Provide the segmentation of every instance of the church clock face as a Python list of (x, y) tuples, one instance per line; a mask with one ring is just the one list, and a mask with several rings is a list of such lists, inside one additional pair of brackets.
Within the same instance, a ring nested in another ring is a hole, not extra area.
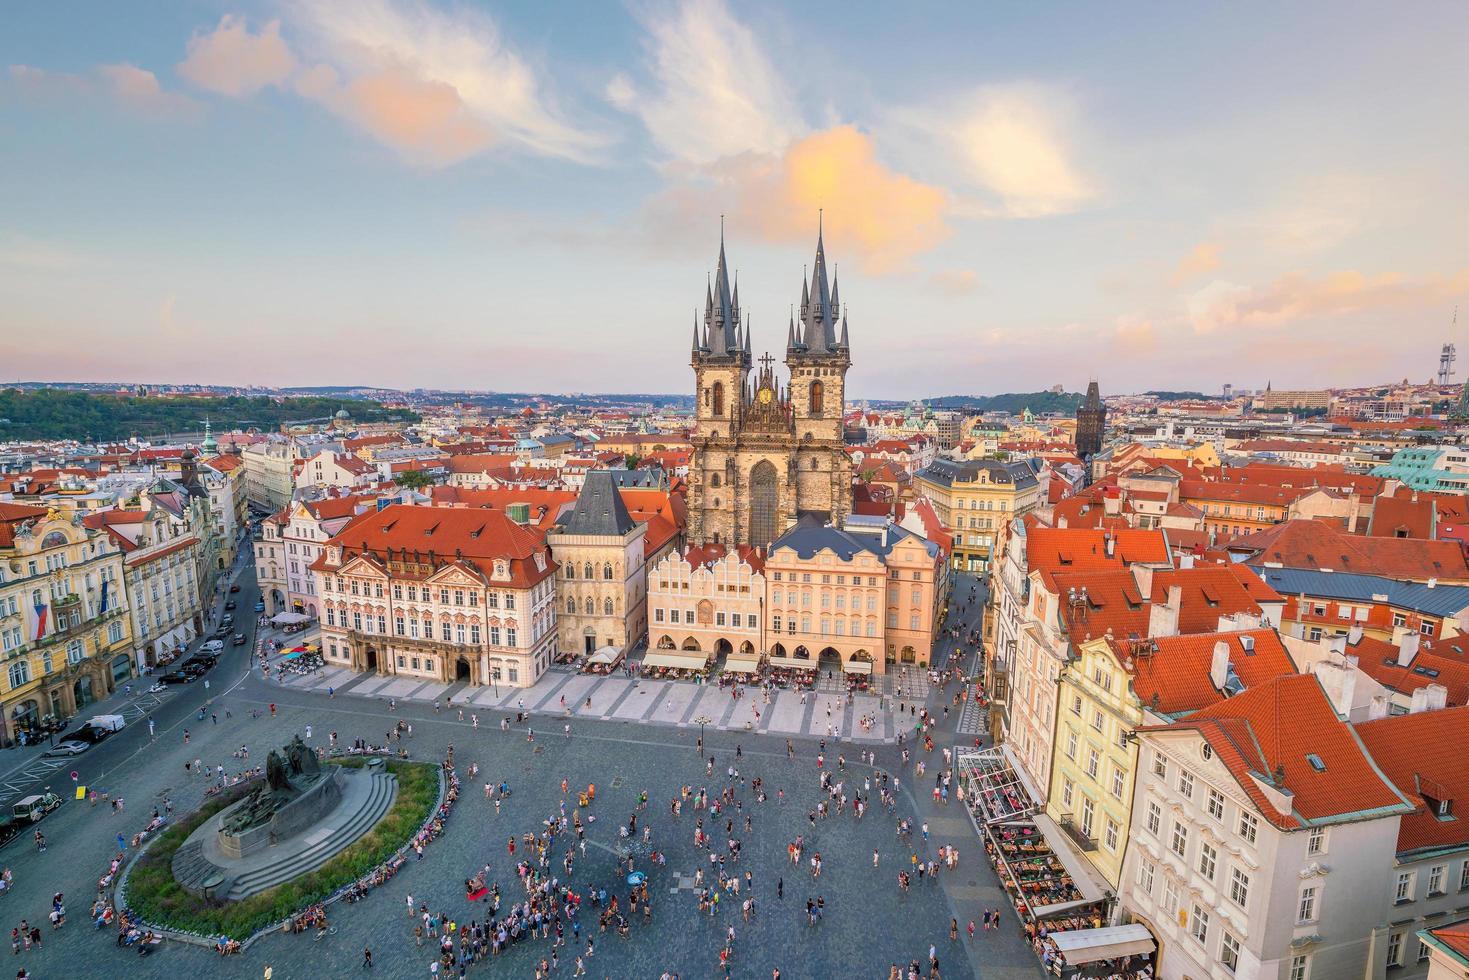
[(761, 388), (757, 394), (757, 398), (760, 404), (766, 406), (770, 405), (773, 401), (774, 395), (773, 391), (768, 388)]

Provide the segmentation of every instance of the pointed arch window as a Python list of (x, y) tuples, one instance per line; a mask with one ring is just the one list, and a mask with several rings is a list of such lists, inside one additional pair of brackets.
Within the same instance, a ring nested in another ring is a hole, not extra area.
[(609, 563), (605, 563), (603, 570), (603, 579), (609, 581), (613, 580), (613, 566)]
[(595, 609), (594, 600), (589, 596), (585, 601), (585, 614), (590, 616), (595, 614)]
[(590, 562), (584, 563), (583, 578), (590, 580), (594, 578), (593, 568)]
[(723, 415), (724, 411), (724, 387), (722, 382), (715, 382), (711, 389), (712, 406), (712, 414), (717, 417)]
[(612, 597), (605, 597), (603, 604), (603, 611), (604, 615), (609, 616), (613, 615), (614, 609), (614, 603)]
[(822, 381), (816, 380), (811, 383), (809, 389), (809, 414), (813, 417), (819, 417), (823, 414), (824, 396), (824, 389)]

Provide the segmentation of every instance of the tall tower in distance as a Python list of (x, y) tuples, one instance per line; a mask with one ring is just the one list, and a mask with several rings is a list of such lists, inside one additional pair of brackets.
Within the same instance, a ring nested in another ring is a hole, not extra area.
[[(1443, 344), (1441, 351), (1437, 380), (1440, 386), (1448, 386), (1452, 381), (1456, 356), (1456, 350), (1453, 342)], [(1458, 310), (1456, 306), (1451, 324), (1451, 337), (1456, 329)]]
[(1089, 460), (1101, 450), (1106, 422), (1106, 409), (1100, 397), (1098, 382), (1093, 379), (1089, 384), (1083, 404), (1078, 409), (1076, 415), (1077, 423), (1075, 441), (1077, 454), (1085, 461)]

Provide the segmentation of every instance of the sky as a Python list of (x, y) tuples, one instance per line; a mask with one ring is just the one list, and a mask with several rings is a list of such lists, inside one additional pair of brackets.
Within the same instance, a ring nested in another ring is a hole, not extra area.
[(515, 4), (382, 1), (95, 3), (14, 6), (0, 35), (0, 379), (609, 392), (689, 391), (688, 337), (723, 235), (757, 348), (780, 352), (821, 222), (851, 326), (850, 398), (911, 398), (1101, 384), (1103, 391), (1346, 386), (1431, 377), (1443, 342), (1469, 339), (1469, 112), (1469, 5), (1458, 3), (1035, 4), (923, 2), (784, 5), (703, 0)]

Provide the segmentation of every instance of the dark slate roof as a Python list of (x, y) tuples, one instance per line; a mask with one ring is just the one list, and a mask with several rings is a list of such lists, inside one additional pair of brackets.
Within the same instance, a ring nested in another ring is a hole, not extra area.
[(1036, 472), (1025, 462), (1006, 463), (994, 460), (972, 460), (958, 461), (946, 459), (939, 459), (919, 473), (917, 477), (949, 487), (955, 483), (973, 483), (981, 470), (988, 471), (991, 484), (1012, 485), (1022, 489), (1036, 485)]
[(648, 467), (631, 470), (620, 470), (604, 471), (617, 487), (632, 489), (655, 489), (664, 490), (668, 489), (668, 480), (667, 473), (662, 467)]
[(562, 532), (569, 535), (623, 536), (632, 530), (637, 523), (628, 512), (610, 472), (601, 470), (589, 472), (573, 508), (562, 527)]
[(1387, 596), (1385, 601), (1396, 607), (1434, 616), (1452, 616), (1469, 607), (1469, 586), (1437, 585), (1402, 581), (1371, 575), (1250, 565), (1270, 587), (1282, 595), (1322, 598), (1369, 603), (1377, 596)]
[[(872, 523), (872, 529), (855, 532), (812, 521), (802, 520), (771, 544), (770, 553), (785, 548), (793, 549), (802, 560), (809, 559), (826, 548), (835, 553), (841, 561), (848, 561), (859, 552), (865, 551), (884, 559), (898, 541), (913, 538), (924, 541), (931, 556), (937, 556), (938, 546), (885, 519), (881, 519), (881, 523)], [(853, 518), (854, 523), (861, 524), (860, 520)], [(882, 533), (885, 524), (886, 536)]]

